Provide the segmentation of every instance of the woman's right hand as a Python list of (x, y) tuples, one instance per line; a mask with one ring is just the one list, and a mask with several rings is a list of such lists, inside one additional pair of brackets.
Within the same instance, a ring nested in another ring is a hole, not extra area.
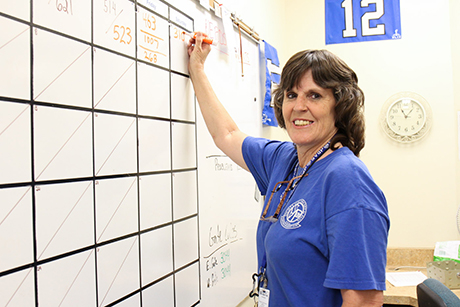
[(204, 69), (204, 64), (208, 55), (211, 50), (211, 45), (203, 42), (203, 38), (207, 37), (205, 33), (200, 32), (196, 32), (196, 38), (192, 37), (189, 41), (187, 47), (189, 58), (189, 63), (188, 68), (191, 75), (197, 69)]
[(213, 89), (211, 84), (208, 79), (204, 70), (204, 64), (211, 49), (211, 45), (202, 41), (207, 36), (201, 32), (197, 32), (195, 38), (191, 38), (188, 43), (189, 67), (189, 71), (191, 79), (200, 108), (207, 127), (217, 147), (241, 167), (247, 170), (248, 169), (243, 157), (241, 148), (246, 135), (240, 131), (238, 127), (224, 107), (220, 102)]

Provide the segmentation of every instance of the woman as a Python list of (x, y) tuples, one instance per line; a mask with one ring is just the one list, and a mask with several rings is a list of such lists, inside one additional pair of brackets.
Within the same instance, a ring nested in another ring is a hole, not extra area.
[(210, 51), (210, 45), (203, 43), (204, 34), (198, 33), (196, 39), (191, 39), (188, 46), (190, 75), (203, 117), (216, 145), (236, 163), (252, 173), (262, 194), (267, 196), (257, 233), (257, 243), (259, 271), (262, 282), (260, 286), (268, 290), (262, 299), (268, 301), (270, 307), (303, 306), (321, 307), (350, 306), (382, 306), (385, 283), (386, 248), (389, 223), (386, 201), (384, 195), (374, 182), (366, 167), (357, 157), (364, 144), (363, 94), (357, 83), (357, 76), (343, 61), (327, 51), (305, 51), (297, 53), (286, 64), (282, 71), (280, 87), (275, 93), (275, 111), (280, 126), (286, 129), (292, 142), (281, 142), (251, 137), (241, 132), (217, 98), (204, 72), (204, 63)]

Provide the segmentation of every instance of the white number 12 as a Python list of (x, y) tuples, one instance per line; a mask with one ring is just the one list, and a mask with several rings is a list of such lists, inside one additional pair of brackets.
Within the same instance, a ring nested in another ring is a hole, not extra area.
[[(371, 4), (375, 4), (376, 10), (371, 12), (364, 13), (361, 17), (361, 22), (362, 36), (385, 35), (385, 24), (379, 24), (375, 27), (370, 27), (370, 20), (376, 20), (380, 18), (384, 15), (384, 0), (361, 0), (361, 7), (367, 7)], [(356, 29), (354, 28), (353, 11), (353, 0), (344, 0), (341, 5), (345, 12), (345, 28), (343, 31), (343, 37), (356, 37), (357, 35)]]

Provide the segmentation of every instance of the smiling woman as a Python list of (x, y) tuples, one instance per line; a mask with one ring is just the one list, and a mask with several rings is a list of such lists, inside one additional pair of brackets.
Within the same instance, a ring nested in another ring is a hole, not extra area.
[(250, 137), (242, 133), (217, 98), (204, 72), (204, 64), (211, 46), (203, 42), (204, 35), (199, 33), (188, 42), (189, 70), (199, 105), (209, 131), (218, 147), (239, 165), (251, 172), (262, 194), (267, 196), (257, 231), (257, 245), (259, 269), (255, 290), (260, 292), (259, 303), (265, 303), (271, 307), (306, 306), (351, 307), (382, 306), (385, 283), (386, 250), (389, 222), (386, 200), (382, 192), (373, 180), (366, 167), (357, 156), (364, 145), (363, 93), (358, 86), (356, 74), (342, 61), (328, 51), (302, 51), (293, 56), (283, 69), (280, 86), (275, 95), (275, 110), (280, 126), (286, 129), (293, 142), (282, 142)]
[(333, 149), (335, 144), (340, 142), (343, 146), (347, 146), (357, 157), (365, 144), (364, 137), (364, 131), (365, 129), (363, 111), (364, 107), (364, 94), (358, 85), (358, 79), (354, 71), (349, 68), (348, 65), (335, 55), (325, 50), (308, 50), (299, 52), (288, 61), (283, 69), (281, 82), (274, 94), (275, 112), (279, 124), (281, 128), (286, 128), (286, 123), (283, 116), (283, 102), (290, 101), (284, 99), (285, 92), (289, 93), (293, 88), (297, 88), (307, 76), (307, 71), (310, 81), (310, 86), (316, 85), (316, 88), (312, 89), (317, 91), (312, 93), (315, 98), (322, 93), (327, 95), (332, 94), (334, 98), (334, 110), (335, 124), (338, 132), (331, 142)]

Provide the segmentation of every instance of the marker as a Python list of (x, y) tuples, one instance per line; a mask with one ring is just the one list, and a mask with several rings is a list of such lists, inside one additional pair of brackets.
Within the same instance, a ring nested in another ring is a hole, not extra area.
[[(213, 39), (212, 39), (205, 37), (203, 40), (203, 42), (211, 45), (213, 44)], [(184, 31), (182, 32), (192, 38), (196, 39), (197, 33), (195, 32), (192, 34), (188, 33)]]

